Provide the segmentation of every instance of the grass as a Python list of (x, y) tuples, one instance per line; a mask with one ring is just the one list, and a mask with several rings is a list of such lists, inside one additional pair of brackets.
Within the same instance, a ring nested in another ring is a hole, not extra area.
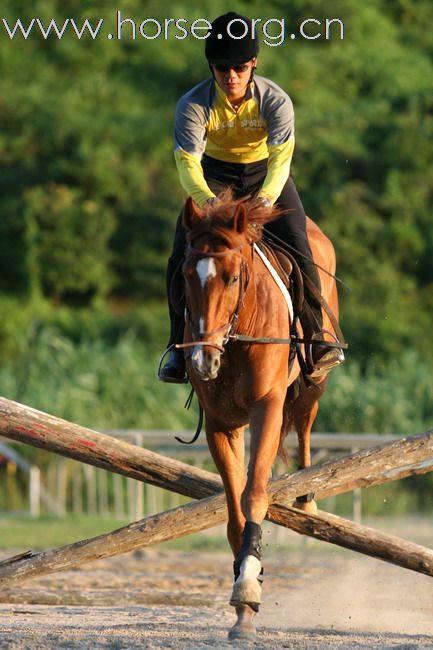
[(108, 517), (68, 516), (64, 518), (44, 517), (37, 519), (31, 519), (27, 517), (4, 517), (0, 518), (0, 549), (24, 549), (41, 550), (68, 544), (100, 535), (109, 532), (126, 525), (131, 522)]

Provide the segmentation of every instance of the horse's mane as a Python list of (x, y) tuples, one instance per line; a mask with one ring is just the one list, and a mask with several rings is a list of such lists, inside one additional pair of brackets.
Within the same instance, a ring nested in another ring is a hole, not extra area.
[(257, 199), (248, 196), (239, 198), (235, 198), (231, 189), (229, 187), (217, 196), (218, 200), (205, 206), (201, 211), (201, 218), (200, 223), (196, 225), (190, 234), (194, 239), (206, 233), (211, 233), (219, 238), (226, 239), (229, 232), (232, 228), (234, 215), (241, 205), (247, 214), (248, 226), (245, 234), (250, 243), (261, 240), (263, 232), (263, 226), (267, 223), (277, 218), (283, 214), (282, 210), (273, 206), (266, 206)]

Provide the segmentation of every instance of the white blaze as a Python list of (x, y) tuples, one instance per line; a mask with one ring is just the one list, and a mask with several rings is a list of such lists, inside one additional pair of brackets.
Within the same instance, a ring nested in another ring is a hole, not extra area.
[(207, 257), (199, 260), (196, 267), (197, 273), (200, 279), (201, 284), (202, 289), (210, 279), (216, 276), (216, 269), (215, 260), (211, 257)]
[[(215, 260), (211, 257), (206, 257), (199, 260), (196, 266), (196, 270), (199, 277), (202, 289), (204, 289), (207, 282), (217, 275)], [(194, 365), (199, 371), (204, 372), (206, 371), (203, 347), (202, 345), (198, 345), (193, 348), (192, 355), (192, 361)], [(199, 327), (200, 335), (204, 333), (205, 322), (203, 316), (199, 320)]]

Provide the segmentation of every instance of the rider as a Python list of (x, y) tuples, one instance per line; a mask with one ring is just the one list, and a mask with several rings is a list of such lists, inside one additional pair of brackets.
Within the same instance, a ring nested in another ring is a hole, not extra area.
[[(318, 271), (314, 264), (306, 233), (306, 215), (289, 171), (294, 147), (294, 114), (292, 102), (285, 92), (272, 81), (254, 74), (257, 65), (258, 41), (253, 36), (252, 21), (244, 16), (231, 12), (215, 19), (205, 45), (205, 53), (212, 76), (196, 86), (181, 98), (177, 105), (175, 120), (175, 159), (181, 184), (187, 194), (201, 207), (218, 200), (217, 195), (230, 185), (236, 197), (250, 195), (270, 206), (274, 204), (286, 211), (283, 216), (265, 226), (266, 230), (290, 245), (292, 252), (302, 271), (320, 292), (321, 286)], [(159, 372), (159, 380), (181, 384), (187, 380), (183, 352), (172, 345), (183, 341), (184, 316), (171, 303), (170, 294), (173, 277), (184, 255), (186, 240), (180, 216), (177, 222), (173, 251), (168, 263), (167, 275), (170, 321), (169, 358)], [(305, 339), (322, 339), (322, 312), (319, 302), (305, 285), (307, 305), (300, 317)], [(311, 377), (340, 363), (344, 360), (342, 350), (324, 345), (312, 345)]]

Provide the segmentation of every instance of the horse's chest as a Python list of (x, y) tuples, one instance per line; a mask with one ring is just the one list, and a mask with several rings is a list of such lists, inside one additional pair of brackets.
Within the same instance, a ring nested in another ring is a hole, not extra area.
[(223, 366), (222, 370), (216, 380), (202, 383), (200, 392), (202, 392), (205, 409), (207, 415), (215, 419), (222, 420), (232, 428), (242, 426), (248, 423), (248, 418), (251, 393), (249, 389), (249, 379), (247, 373), (242, 370), (242, 368), (238, 368), (238, 372), (236, 377), (232, 376), (230, 369)]

